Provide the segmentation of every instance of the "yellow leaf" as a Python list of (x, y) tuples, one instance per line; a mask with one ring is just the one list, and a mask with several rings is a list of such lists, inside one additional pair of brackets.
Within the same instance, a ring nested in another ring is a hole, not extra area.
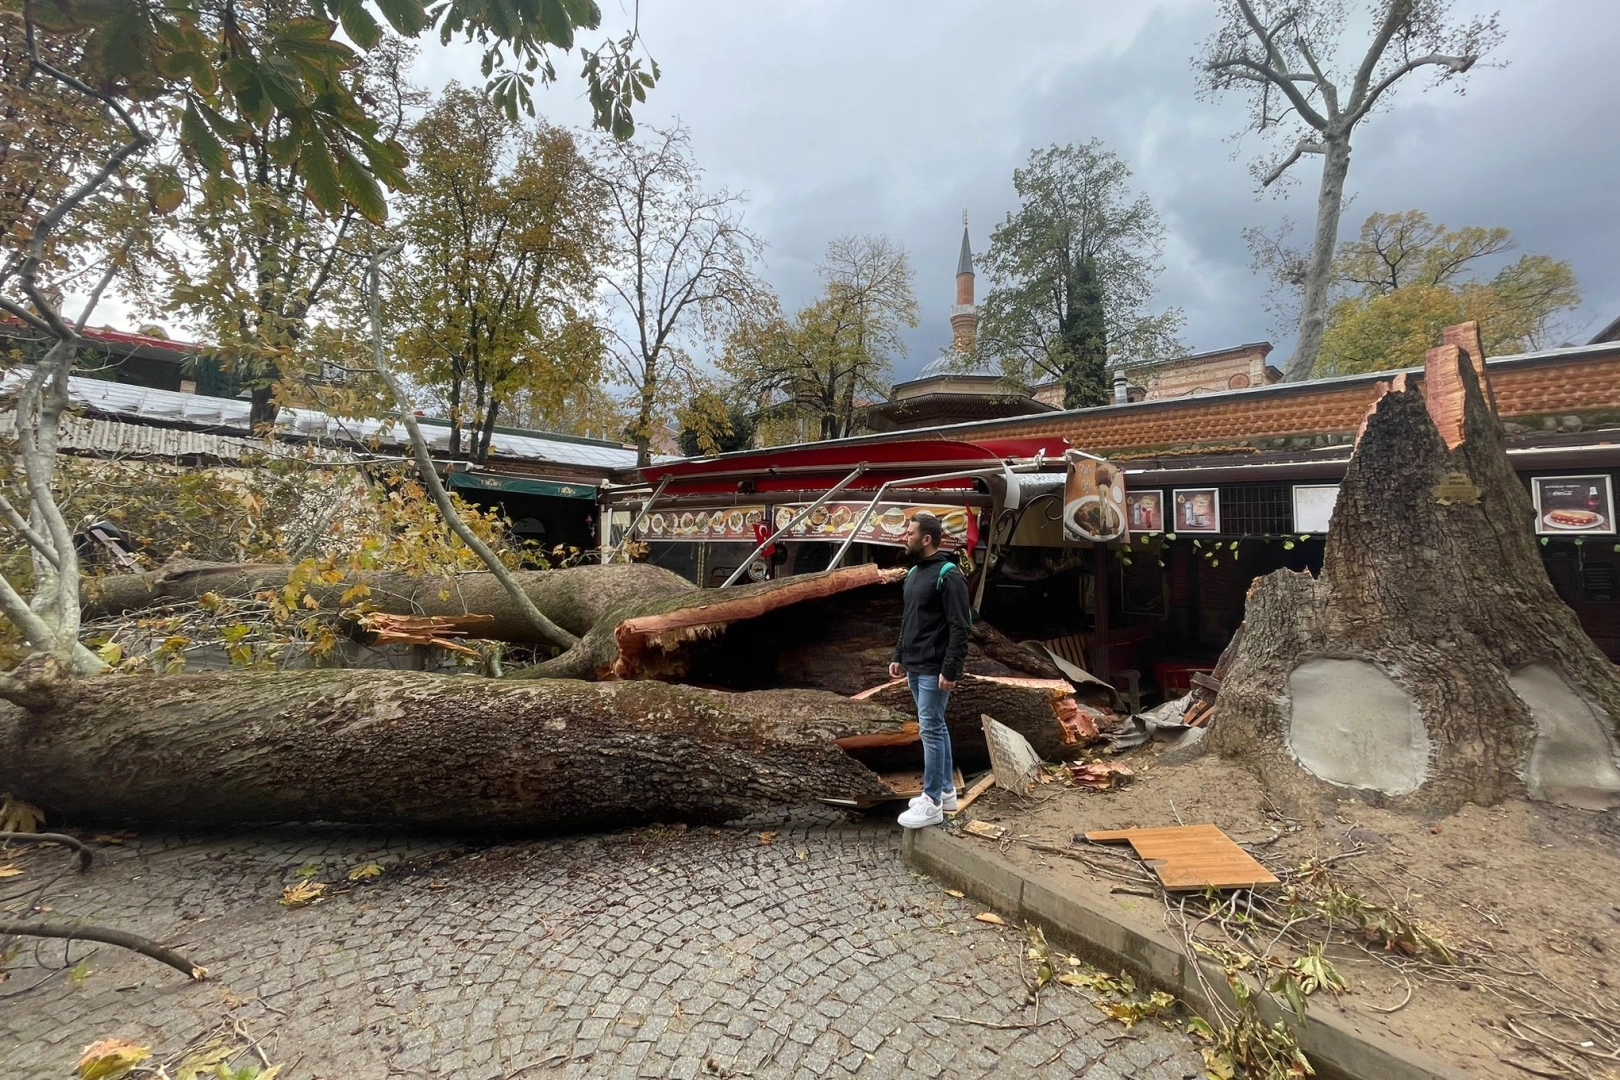
[(0, 879), (19, 876), (25, 872), (20, 868), (13, 864), (7, 864), (0, 867)]
[(966, 895), (962, 891), (951, 889), (944, 889), (945, 894), (957, 898), (962, 898)]
[(318, 876), (322, 869), (322, 865), (311, 862), (300, 866), (296, 872), (296, 876), (300, 878), (308, 878)]
[(985, 912), (974, 916), (973, 920), (996, 926), (1007, 926), (1005, 920), (998, 915), (992, 912)]
[(101, 661), (111, 667), (119, 664), (123, 656), (122, 646), (118, 642), (110, 641), (97, 648), (96, 654)]
[(36, 832), (44, 820), (44, 813), (39, 808), (7, 794), (0, 797), (0, 831), (17, 832)]
[(384, 871), (378, 863), (368, 863), (350, 870), (347, 876), (349, 881), (359, 881), (377, 877)]
[(293, 908), (308, 905), (321, 899), (327, 888), (326, 884), (306, 879), (285, 888), (279, 902), (282, 906)]
[(306, 593), (303, 598), (302, 603), (305, 608), (311, 610), (319, 610), (320, 606), (319, 602), (316, 597), (311, 594)]
[(151, 1057), (149, 1048), (124, 1039), (104, 1039), (91, 1045), (84, 1050), (75, 1066), (82, 1080), (102, 1080), (122, 1075), (134, 1066)]

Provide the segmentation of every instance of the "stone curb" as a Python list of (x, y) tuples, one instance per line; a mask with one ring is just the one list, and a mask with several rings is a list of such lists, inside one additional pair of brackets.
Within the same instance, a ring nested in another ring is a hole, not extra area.
[[(1200, 1011), (1208, 1012), (1208, 1003), (1181, 948), (1162, 932), (1146, 925), (1132, 925), (1119, 912), (1105, 910), (1087, 900), (1064, 894), (1055, 881), (1020, 868), (991, 851), (984, 843), (956, 837), (941, 827), (906, 831), (901, 845), (908, 864), (1006, 914), (1045, 926), (1051, 938), (1103, 970), (1127, 970), (1140, 985), (1167, 991)], [(1466, 1072), (1436, 1061), (1414, 1048), (1360, 1028), (1352, 1019), (1323, 1010), (1312, 1010), (1301, 1024), (1264, 993), (1257, 998), (1262, 1017), (1268, 1025), (1286, 1017), (1295, 1030), (1298, 1041), (1323, 1080), (1471, 1080)], [(1205, 963), (1205, 976), (1224, 996), (1225, 978), (1220, 969)]]

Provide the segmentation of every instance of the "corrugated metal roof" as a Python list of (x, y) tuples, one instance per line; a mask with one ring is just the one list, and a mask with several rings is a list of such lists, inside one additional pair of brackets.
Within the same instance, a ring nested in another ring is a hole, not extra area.
[[(73, 405), (107, 415), (208, 429), (222, 429), (249, 434), (250, 403), (245, 400), (217, 398), (72, 376), (68, 393)], [(521, 435), (497, 431), (491, 437), (491, 452), (494, 457), (547, 462), (605, 470), (632, 469), (637, 462), (634, 448), (533, 435)], [(353, 444), (373, 440), (392, 447), (406, 447), (410, 443), (403, 422), (347, 419), (308, 409), (281, 408), (274, 425), (280, 435), (326, 442)], [(423, 433), (433, 450), (447, 452), (450, 429), (430, 422), (422, 424)], [(19, 387), (23, 375), (13, 371), (0, 380), (0, 389), (11, 391)]]

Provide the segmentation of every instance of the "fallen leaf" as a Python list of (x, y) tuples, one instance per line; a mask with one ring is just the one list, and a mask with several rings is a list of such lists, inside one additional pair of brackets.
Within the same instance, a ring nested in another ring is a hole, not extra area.
[(0, 879), (18, 876), (24, 873), (24, 870), (14, 864), (7, 864), (0, 867)]
[(6, 794), (0, 797), (0, 831), (11, 832), (36, 832), (44, 820), (44, 813), (38, 807)]
[(84, 1050), (75, 1066), (82, 1080), (101, 1080), (121, 1075), (151, 1056), (149, 1048), (125, 1039), (105, 1039), (92, 1044)]
[(1005, 920), (998, 915), (992, 912), (985, 912), (974, 916), (973, 920), (996, 926), (1007, 926)]
[(379, 864), (372, 862), (352, 869), (347, 876), (348, 881), (360, 881), (377, 877), (381, 875), (383, 870)]
[(799, 861), (805, 861), (808, 857), (808, 853), (807, 849), (798, 849), (796, 852), (796, 856)]
[(944, 889), (945, 894), (957, 898), (964, 898), (965, 894), (962, 891), (953, 889)]
[(278, 902), (283, 906), (291, 908), (305, 906), (321, 899), (327, 888), (325, 883), (305, 879), (285, 888)]
[(320, 874), (322, 870), (321, 864), (307, 863), (299, 867), (295, 875), (300, 878), (308, 878), (316, 876)]
[(777, 834), (773, 831), (766, 831), (758, 834), (759, 844), (763, 846), (772, 844)]

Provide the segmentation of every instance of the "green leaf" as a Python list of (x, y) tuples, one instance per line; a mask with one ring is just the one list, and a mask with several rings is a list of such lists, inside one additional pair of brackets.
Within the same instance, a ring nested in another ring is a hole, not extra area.
[(312, 129), (305, 139), (299, 161), (311, 200), (320, 209), (330, 214), (341, 212), (344, 202), (343, 189), (329, 148), (319, 131)]
[(181, 118), (180, 130), (182, 145), (191, 149), (204, 169), (211, 173), (220, 173), (228, 167), (228, 155), (224, 147), (203, 119), (194, 102), (189, 100)]
[(1284, 550), (1290, 550), (1294, 549), (1296, 545), (1294, 541), (1288, 540), (1283, 543)]
[[(1539, 541), (1542, 546), (1548, 546), (1550, 538), (1545, 536), (1542, 536)], [(1617, 550), (1620, 550), (1620, 546), (1617, 546)]]
[(539, 17), (542, 38), (548, 43), (563, 49), (571, 49), (574, 41), (574, 33), (572, 20), (562, 0), (540, 0)]
[(1164, 538), (1168, 541), (1176, 541), (1176, 534), (1172, 533), (1166, 533)]
[(374, 48), (381, 38), (381, 27), (361, 0), (344, 0), (338, 10), (339, 19), (345, 34), (360, 47), (367, 50)]
[[(423, 0), (378, 0), (378, 6), (391, 25), (402, 35), (409, 37), (417, 37), (426, 26), (427, 22)], [(447, 21), (446, 29), (450, 28)]]
[(360, 162), (356, 157), (345, 149), (340, 149), (338, 162), (339, 176), (344, 196), (351, 205), (373, 223), (381, 223), (387, 217), (387, 205), (377, 180)]

